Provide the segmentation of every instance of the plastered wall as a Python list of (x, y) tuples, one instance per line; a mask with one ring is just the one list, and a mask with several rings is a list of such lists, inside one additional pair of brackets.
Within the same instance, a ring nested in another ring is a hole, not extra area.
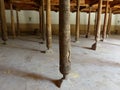
[[(20, 28), (21, 32), (26, 33), (31, 33), (29, 32), (33, 33), (35, 29), (39, 29), (39, 13), (36, 11), (25, 11), (21, 10), (20, 12), (19, 10), (19, 16)], [(86, 13), (81, 12), (80, 17), (80, 34), (85, 34), (87, 30), (88, 18), (88, 14)], [(57, 35), (58, 33), (59, 16), (59, 12), (51, 12), (51, 14), (52, 28), (53, 34)], [(112, 21), (111, 32), (114, 34), (120, 34), (119, 26), (120, 22), (119, 19), (120, 21), (120, 16), (118, 15), (112, 15)], [(75, 31), (76, 15), (76, 13), (71, 13), (70, 16), (71, 32), (72, 35), (74, 35)], [(95, 15), (95, 14), (96, 13), (91, 13), (91, 20), (90, 33), (93, 34), (94, 32)], [(11, 20), (10, 17), (10, 11), (8, 10), (6, 10), (6, 15), (7, 25), (9, 32), (11, 32), (10, 27)], [(102, 24), (103, 26), (104, 18), (104, 14), (102, 14)], [(16, 13), (14, 10), (14, 14), (15, 22), (16, 24)]]

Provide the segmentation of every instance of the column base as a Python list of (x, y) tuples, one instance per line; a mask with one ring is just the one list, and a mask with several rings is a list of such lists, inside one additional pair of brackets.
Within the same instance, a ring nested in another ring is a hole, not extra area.
[(108, 35), (107, 33), (106, 38), (109, 38), (109, 34)]
[(74, 43), (79, 43), (78, 39), (77, 41), (74, 41)]
[(65, 76), (64, 74), (62, 80), (67, 80), (69, 76), (69, 74), (66, 74)]
[(97, 43), (94, 43), (91, 48), (92, 50), (96, 50), (97, 48)]
[(42, 41), (38, 43), (43, 44), (46, 42)]
[(61, 79), (61, 83), (60, 88), (63, 89), (74, 86), (72, 85), (72, 81), (70, 79), (69, 75), (67, 75), (65, 76)]
[(16, 37), (12, 37), (12, 38), (14, 41)]
[(44, 52), (46, 53), (53, 53), (53, 50), (51, 49), (49, 49)]
[(5, 41), (1, 44), (6, 45), (7, 45), (7, 42)]
[(102, 48), (101, 45), (97, 42), (95, 42), (92, 46), (91, 48), (92, 50), (96, 50)]
[(107, 39), (102, 39), (99, 41), (105, 42), (106, 40)]
[(88, 35), (86, 35), (85, 38), (88, 38)]

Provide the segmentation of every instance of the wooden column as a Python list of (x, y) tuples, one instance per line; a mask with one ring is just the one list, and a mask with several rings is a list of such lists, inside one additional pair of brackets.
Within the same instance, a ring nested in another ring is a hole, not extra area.
[(51, 2), (50, 1), (52, 0), (46, 0), (46, 41), (47, 51), (51, 51), (52, 45), (52, 37), (51, 24)]
[(60, 5), (59, 12), (60, 10), (59, 15), (59, 42), (60, 56), (60, 71), (63, 75), (63, 79), (66, 79), (68, 74), (69, 74), (69, 73), (71, 69), (71, 62), (70, 58), (71, 56), (70, 51), (71, 53), (70, 47), (70, 43), (71, 39), (70, 34), (70, 0), (60, 0), (59, 5)]
[(17, 26), (17, 36), (21, 35), (20, 34), (19, 21), (18, 9), (17, 11), (16, 9), (16, 14)]
[(11, 14), (11, 28), (13, 36), (13, 38), (14, 40), (16, 36), (15, 27), (14, 18), (13, 9), (12, 0), (10, 4)]
[(7, 32), (7, 27), (5, 13), (5, 7), (4, 0), (0, 0), (0, 13), (1, 27), (1, 31), (2, 39), (4, 42), (5, 45), (7, 40), (8, 39)]
[(44, 16), (44, 0), (42, 0), (40, 1), (39, 14), (39, 25), (40, 29), (39, 32), (41, 36), (42, 42), (44, 42), (45, 38), (45, 29)]
[(112, 9), (110, 7), (109, 14), (108, 24), (107, 31), (107, 36), (110, 35), (111, 27), (112, 15)]
[(80, 23), (80, 0), (77, 0), (77, 4), (76, 2), (77, 6), (76, 19), (76, 25), (75, 38), (75, 42), (79, 41), (80, 33), (79, 35)]
[(88, 21), (88, 25), (86, 37), (87, 39), (90, 33), (90, 21), (91, 17), (90, 19), (91, 15), (91, 8), (89, 6), (89, 12)]
[(41, 36), (42, 39), (42, 21), (41, 19), (42, 19), (41, 15), (42, 17), (41, 13), (42, 15), (41, 10), (42, 9), (40, 4), (39, 11), (39, 30), (38, 34), (40, 34)]
[(94, 35), (96, 35), (96, 31), (97, 25), (97, 12), (95, 12), (95, 18), (94, 29)]
[(95, 42), (92, 46), (92, 49), (95, 50), (96, 50), (98, 41), (100, 40), (100, 36), (101, 26), (101, 19), (102, 7), (102, 1), (104, 0), (99, 0), (98, 7), (97, 22), (96, 33), (95, 38)]
[(106, 37), (106, 34), (108, 21), (108, 13), (109, 1), (107, 0), (106, 3), (106, 7), (104, 20), (103, 31), (102, 38), (102, 40), (103, 42)]
[(44, 14), (44, 0), (42, 0), (42, 40), (45, 41), (45, 27)]

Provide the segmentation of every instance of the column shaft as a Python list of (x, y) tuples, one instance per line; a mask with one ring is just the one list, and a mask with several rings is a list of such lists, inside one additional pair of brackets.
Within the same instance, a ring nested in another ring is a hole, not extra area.
[(11, 16), (11, 28), (13, 36), (13, 38), (14, 40), (16, 36), (15, 27), (14, 19), (13, 8), (12, 1), (10, 4)]
[(90, 26), (91, 14), (91, 8), (89, 6), (89, 12), (88, 21), (88, 25), (86, 37), (87, 39), (90, 33)]
[(46, 0), (46, 45), (48, 50), (52, 48), (52, 36), (51, 23), (51, 2), (50, 1), (52, 0)]
[(19, 19), (18, 10), (16, 10), (16, 14), (17, 24), (17, 33), (18, 37), (20, 34), (20, 30), (19, 23)]
[(108, 24), (107, 31), (107, 35), (110, 35), (111, 27), (112, 15), (112, 11), (110, 7), (109, 15)]
[(0, 0), (0, 14), (1, 26), (1, 30), (2, 34), (1, 32), (2, 38), (2, 39), (5, 43), (6, 42), (8, 38), (7, 33), (7, 27), (5, 13), (5, 5), (4, 0)]
[(68, 75), (71, 69), (71, 62), (70, 58), (71, 56), (70, 51), (71, 53), (70, 46), (71, 37), (70, 34), (70, 0), (60, 0), (60, 5), (59, 20), (59, 42), (60, 56), (60, 71), (63, 75), (63, 79), (65, 79), (67, 75)]
[(96, 32), (95, 38), (95, 42), (92, 46), (92, 49), (95, 50), (96, 50), (98, 41), (100, 40), (100, 36), (101, 28), (101, 18), (102, 8), (102, 4), (103, 0), (99, 0), (98, 7), (97, 21)]
[(80, 33), (79, 34), (80, 26), (80, 0), (77, 0), (77, 4), (76, 2), (77, 6), (76, 19), (76, 26), (75, 37), (75, 41), (79, 41)]
[(103, 30), (102, 37), (103, 42), (106, 37), (106, 34), (108, 22), (108, 13), (109, 1), (106, 1), (106, 7), (104, 20)]

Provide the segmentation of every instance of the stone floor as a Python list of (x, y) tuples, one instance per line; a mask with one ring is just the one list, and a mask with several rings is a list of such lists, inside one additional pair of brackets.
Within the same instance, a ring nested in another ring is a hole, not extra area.
[(4, 45), (0, 44), (0, 90), (120, 90), (120, 36), (113, 36), (108, 39), (104, 42), (99, 42), (99, 47), (96, 52), (90, 49), (90, 48), (94, 41), (93, 36), (88, 39), (81, 37), (79, 43), (74, 43), (72, 39), (71, 45), (72, 45), (71, 49), (71, 53), (72, 69), (68, 80), (62, 81), (64, 82), (60, 85), (59, 81), (62, 76), (59, 71), (59, 52), (58, 41), (55, 36), (53, 42), (53, 53), (49, 53), (45, 54), (43, 50), (46, 50), (45, 45), (40, 43), (40, 39), (38, 37), (33, 36), (29, 36), (25, 37), (18, 37), (18, 38), (14, 40), (10, 39), (8, 40), (7, 45)]

